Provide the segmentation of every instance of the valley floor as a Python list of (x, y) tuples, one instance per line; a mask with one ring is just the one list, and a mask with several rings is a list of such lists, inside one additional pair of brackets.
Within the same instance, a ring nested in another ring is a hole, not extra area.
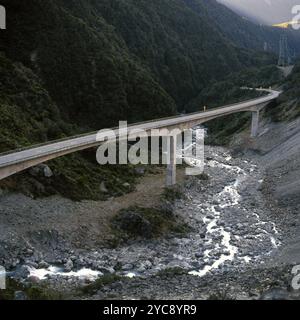
[[(231, 150), (218, 147), (206, 147), (206, 176), (184, 178), (183, 171), (179, 175), (185, 197), (175, 201), (173, 212), (175, 218), (192, 227), (189, 232), (180, 236), (172, 234), (156, 239), (136, 239), (112, 248), (106, 245), (110, 240), (110, 220), (120, 209), (135, 205), (152, 207), (159, 203), (164, 189), (164, 173), (144, 177), (136, 192), (104, 202), (86, 201), (77, 203), (57, 197), (36, 200), (17, 194), (2, 195), (0, 199), (0, 257), (6, 268), (12, 270), (14, 277), (38, 286), (43, 285), (62, 293), (62, 297), (76, 299), (263, 299), (300, 299), (298, 292), (291, 291), (292, 267), (299, 262), (300, 249), (298, 240), (300, 225), (296, 200), (289, 194), (294, 200), (287, 203), (278, 198), (276, 192), (292, 169), (287, 167), (285, 162), (295, 155), (292, 140), (297, 134), (297, 126), (290, 125), (288, 133), (280, 142), (273, 134), (284, 127), (266, 123), (262, 134), (256, 142), (250, 141), (242, 149), (237, 142)], [(281, 163), (267, 161), (268, 155), (279, 147), (277, 158)], [(69, 272), (82, 270), (86, 277), (70, 276)], [(290, 153), (285, 152), (286, 159), (281, 157), (284, 144)], [(275, 166), (279, 171), (274, 176)]]

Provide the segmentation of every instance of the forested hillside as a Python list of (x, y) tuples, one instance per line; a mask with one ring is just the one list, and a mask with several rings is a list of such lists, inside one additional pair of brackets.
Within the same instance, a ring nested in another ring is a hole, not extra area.
[(53, 140), (76, 131), (76, 128), (68, 124), (63, 121), (58, 108), (49, 95), (49, 93), (45, 90), (41, 81), (32, 71), (20, 63), (14, 63), (2, 54), (0, 54), (0, 108), (1, 112), (0, 125), (0, 143), (1, 151), (8, 150), (47, 140)]
[[(261, 87), (268, 88), (271, 86), (278, 85), (284, 80), (282, 72), (275, 66), (274, 65), (257, 68), (249, 68), (240, 72), (230, 74), (225, 78), (222, 81), (212, 82), (203, 90), (199, 94), (196, 98), (191, 101), (186, 107), (187, 112), (193, 112), (203, 108), (204, 105), (208, 108), (212, 108), (236, 102), (254, 98), (258, 96), (258, 92), (244, 89), (241, 87), (256, 88)], [(205, 143), (220, 144), (225, 144), (229, 142), (234, 134), (245, 129), (245, 127), (249, 127), (251, 116), (249, 113), (239, 113), (222, 118), (216, 119), (205, 124), (208, 130), (209, 135)]]
[(216, 1), (204, 0), (184, 0), (184, 2), (201, 16), (208, 16), (216, 26), (218, 30), (223, 36), (232, 41), (232, 43), (240, 47), (262, 51), (266, 49), (271, 52), (279, 53), (279, 43), (280, 35), (284, 33), (287, 34), (289, 46), (292, 52), (299, 54), (300, 52), (300, 43), (299, 32), (291, 29), (286, 30), (263, 25), (255, 24), (238, 15), (226, 7)]
[[(32, 69), (43, 81), (45, 87), (59, 107), (65, 119), (76, 123), (87, 128), (99, 128), (115, 124), (117, 119), (129, 119), (134, 120), (152, 118), (157, 115), (161, 116), (175, 112), (175, 105), (172, 100), (156, 81), (129, 53), (125, 43), (114, 32), (112, 26), (108, 25), (101, 17), (95, 14), (87, 1), (74, 1), (72, 5), (73, 12), (61, 1), (54, 1), (48, 2), (38, 0), (24, 1), (13, 1), (9, 2), (8, 29), (2, 42), (2, 49), (10, 59), (21, 62), (26, 66)], [(81, 4), (80, 11), (77, 17), (75, 4)]]
[[(114, 26), (117, 34), (124, 39), (131, 52), (139, 58), (143, 65), (146, 65), (175, 101), (180, 109), (204, 88), (210, 79), (220, 79), (230, 72), (237, 71), (245, 67), (265, 63), (265, 59), (271, 61), (270, 56), (256, 55), (251, 51), (246, 51), (232, 45), (217, 29), (216, 25), (207, 14), (201, 15), (187, 6), (184, 1), (163, 1), (159, 0), (149, 1), (136, 1), (132, 0), (120, 1), (101, 0), (103, 1), (93, 1), (98, 12), (110, 23)], [(203, 1), (198, 1), (204, 13)]]
[(299, 60), (289, 77), (285, 80), (282, 88), (284, 92), (280, 97), (279, 100), (278, 108), (271, 110), (273, 116), (273, 120), (278, 121), (284, 121), (293, 120), (300, 116), (300, 65)]
[[(50, 1), (33, 0), (25, 1), (11, 0), (4, 2), (8, 12), (8, 28), (2, 35), (0, 48), (5, 54), (7, 58), (21, 63), (39, 77), (45, 88), (60, 110), (63, 121), (75, 123), (84, 130), (95, 129), (114, 125), (121, 119), (136, 121), (169, 115), (181, 109), (203, 89), (209, 80), (219, 80), (229, 73), (251, 66), (272, 61), (270, 56), (239, 48), (228, 41), (207, 13), (200, 15), (182, 0), (136, 1), (104, 0)], [(196, 1), (203, 10), (215, 1)]]

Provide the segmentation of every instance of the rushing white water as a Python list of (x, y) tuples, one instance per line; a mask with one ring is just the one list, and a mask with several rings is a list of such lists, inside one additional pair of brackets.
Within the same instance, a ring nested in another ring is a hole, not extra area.
[(223, 191), (219, 194), (219, 198), (222, 202), (223, 200), (223, 204), (220, 204), (220, 207), (223, 208), (234, 206), (238, 205), (240, 198), (240, 196), (237, 190), (238, 183), (236, 182), (234, 185), (230, 186), (226, 186)]
[(131, 272), (128, 273), (124, 276), (128, 278), (133, 278), (137, 276), (135, 273)]
[(74, 277), (92, 280), (96, 280), (98, 277), (103, 275), (102, 273), (98, 271), (94, 271), (90, 269), (84, 268), (78, 271), (64, 272), (63, 273), (62, 269), (57, 267), (52, 266), (46, 269), (41, 269), (29, 268), (30, 276), (36, 277), (41, 280), (45, 280), (49, 275), (52, 276), (56, 275), (66, 277)]
[[(208, 223), (207, 228), (207, 232), (211, 234), (217, 232), (219, 232), (223, 239), (222, 238), (222, 243), (229, 253), (229, 255), (221, 255), (219, 259), (215, 261), (212, 265), (206, 265), (203, 270), (197, 271), (191, 271), (189, 274), (202, 277), (206, 275), (209, 272), (214, 269), (218, 269), (225, 261), (232, 261), (238, 251), (238, 248), (230, 244), (231, 239), (231, 235), (229, 232), (225, 231), (223, 227), (216, 228), (217, 224), (217, 223), (220, 217), (220, 213), (216, 211), (215, 206), (212, 206), (211, 210), (214, 215), (214, 219), (213, 219)], [(212, 251), (213, 250), (209, 250), (205, 252), (205, 256), (208, 256), (210, 251)], [(208, 219), (204, 218), (203, 220), (206, 224)], [(233, 201), (235, 202), (235, 198)]]
[[(222, 255), (215, 261), (211, 264), (207, 264), (202, 270), (192, 271), (189, 274), (196, 276), (202, 277), (211, 271), (218, 268), (227, 261), (233, 261), (238, 253), (238, 247), (231, 244), (232, 234), (224, 229), (222, 226), (218, 226), (218, 222), (221, 214), (218, 210), (218, 208), (224, 209), (225, 208), (236, 207), (240, 205), (241, 197), (239, 193), (239, 186), (249, 177), (245, 170), (239, 167), (223, 163), (216, 160), (210, 160), (207, 166), (221, 168), (233, 173), (236, 177), (235, 181), (224, 188), (215, 198), (218, 204), (219, 205), (212, 205), (208, 210), (213, 215), (213, 219), (204, 218), (203, 221), (207, 227), (207, 232), (211, 234), (216, 233), (220, 234), (222, 237), (222, 243), (229, 255)], [(274, 234), (278, 234), (276, 226), (273, 222), (266, 222), (261, 220), (259, 215), (251, 211), (250, 215), (253, 215), (257, 221), (256, 225), (261, 233), (256, 237), (259, 237), (263, 234), (267, 234), (273, 247), (276, 248), (280, 245), (279, 241), (275, 239)], [(238, 257), (246, 263), (250, 263), (254, 259), (247, 255)], [(248, 170), (249, 174), (255, 171), (256, 166), (246, 161), (243, 161), (249, 165)], [(272, 228), (273, 233), (271, 233), (259, 227), (266, 225), (266, 224), (270, 224)], [(205, 251), (206, 262), (209, 262), (210, 253), (215, 249)], [(224, 157), (226, 162), (230, 161), (233, 158), (225, 155)], [(259, 183), (262, 184), (264, 180), (260, 180)], [(234, 237), (238, 240), (239, 236)]]
[[(213, 213), (214, 219), (211, 221), (207, 221), (208, 219), (204, 218), (203, 220), (207, 225), (207, 232), (210, 233), (218, 232), (223, 238), (222, 243), (230, 254), (224, 256), (224, 254), (211, 265), (206, 265), (203, 270), (195, 271), (191, 271), (189, 274), (201, 277), (205, 276), (209, 272), (220, 267), (224, 262), (228, 261), (234, 261), (235, 256), (238, 252), (238, 247), (231, 245), (231, 238), (232, 236), (230, 232), (225, 231), (223, 227), (216, 227), (220, 218), (220, 212), (218, 212), (215, 205), (212, 205), (209, 211)], [(211, 167), (218, 167), (232, 172), (238, 175), (235, 182), (225, 187), (222, 192), (219, 193), (216, 198), (219, 204), (219, 207), (223, 209), (225, 208), (238, 206), (241, 199), (238, 189), (241, 183), (247, 179), (247, 174), (243, 169), (239, 167), (221, 163), (215, 160), (212, 160), (207, 164)], [(241, 258), (247, 263), (250, 263), (252, 257), (246, 256)], [(271, 241), (275, 248), (277, 247), (277, 243), (274, 237), (271, 236)], [(230, 156), (225, 157), (225, 161), (229, 161), (233, 158)], [(255, 167), (253, 164), (249, 172), (253, 172)], [(204, 254), (207, 258), (209, 255), (209, 251)], [(257, 215), (258, 221), (260, 217)], [(246, 160), (245, 163), (249, 163)], [(275, 223), (274, 226), (275, 229)]]
[[(259, 227), (267, 224), (267, 222), (260, 220), (260, 219), (259, 215), (254, 213), (255, 217), (260, 221), (255, 225), (264, 233), (269, 234), (268, 232)], [(277, 241), (273, 235), (270, 235), (270, 239), (272, 244), (275, 249), (279, 247), (281, 244), (281, 243), (278, 239)], [(279, 235), (277, 234), (279, 233), (274, 222), (268, 222), (272, 225), (272, 229), (275, 235)]]
[[(222, 243), (227, 249), (229, 253), (229, 255), (223, 255), (211, 265), (207, 265), (203, 270), (197, 271), (192, 271), (188, 273), (195, 276), (203, 277), (204, 276), (209, 272), (214, 269), (218, 269), (224, 262), (230, 260), (231, 262), (234, 258), (238, 250), (237, 247), (234, 246), (230, 244), (231, 239), (231, 235), (230, 233), (225, 231), (223, 227), (217, 228), (215, 228), (219, 217), (213, 206), (213, 210), (214, 210), (216, 214), (214, 219), (208, 224), (207, 228), (207, 232), (209, 233), (220, 232), (223, 238)], [(208, 250), (204, 255), (208, 256), (210, 251), (212, 251), (213, 250)], [(205, 223), (205, 218), (204, 221)]]
[[(218, 220), (220, 219), (220, 212), (217, 211), (215, 205), (213, 205), (210, 210), (213, 214), (214, 218), (208, 223), (207, 227), (207, 232), (211, 234), (217, 232), (219, 232), (222, 237), (222, 243), (229, 253), (228, 255), (221, 255), (219, 259), (215, 261), (212, 265), (206, 265), (203, 270), (197, 271), (191, 271), (189, 274), (196, 276), (203, 277), (209, 272), (220, 267), (224, 262), (233, 260), (239, 249), (231, 244), (231, 235), (229, 232), (225, 231), (223, 227), (217, 227)], [(238, 192), (238, 187), (242, 179), (238, 178), (234, 183), (230, 185), (225, 187), (222, 192), (219, 193), (216, 198), (219, 204), (220, 208), (232, 207), (238, 205), (241, 197)], [(232, 166), (217, 162), (218, 161), (211, 160), (208, 165), (212, 167), (216, 167), (216, 166), (230, 170), (242, 176), (245, 176), (245, 172), (240, 168), (236, 166)], [(208, 219), (204, 218), (204, 223), (208, 222)], [(226, 159), (230, 160), (232, 158), (228, 156)], [(210, 253), (206, 252), (206, 256)]]

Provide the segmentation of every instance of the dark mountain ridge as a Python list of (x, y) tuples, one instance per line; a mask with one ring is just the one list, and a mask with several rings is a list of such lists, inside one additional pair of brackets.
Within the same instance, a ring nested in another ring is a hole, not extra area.
[(4, 31), (0, 41), (0, 50), (4, 52), (7, 59), (22, 63), (40, 78), (46, 90), (57, 105), (64, 121), (73, 123), (85, 130), (94, 129), (115, 125), (120, 120), (138, 121), (172, 114), (181, 109), (205, 87), (208, 81), (221, 79), (229, 73), (241, 70), (246, 67), (265, 64), (273, 59), (270, 55), (243, 48), (236, 43), (231, 42), (221, 33), (210, 8), (215, 5), (215, 1), (194, 1), (198, 9), (194, 10), (186, 1), (177, 0), (167, 1), (102, 0), (74, 1), (70, 0), (45, 2), (40, 0), (20, 1), (19, 0), (4, 1), (8, 14), (8, 29)]

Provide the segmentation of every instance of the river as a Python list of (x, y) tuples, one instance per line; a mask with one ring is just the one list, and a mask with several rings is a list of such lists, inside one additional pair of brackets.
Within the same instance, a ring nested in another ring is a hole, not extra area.
[[(206, 147), (206, 161), (205, 172), (210, 178), (206, 182), (195, 177), (190, 177), (185, 186), (185, 199), (176, 201), (174, 214), (192, 226), (193, 231), (181, 238), (177, 237), (168, 237), (163, 239), (134, 241), (127, 245), (113, 249), (101, 249), (88, 253), (83, 259), (94, 262), (93, 267), (80, 269), (75, 272), (67, 272), (55, 266), (43, 269), (30, 268), (30, 275), (44, 280), (48, 276), (86, 278), (93, 280), (106, 273), (114, 273), (126, 277), (148, 277), (166, 269), (181, 268), (185, 270), (191, 275), (203, 277), (208, 274), (219, 273), (228, 270), (240, 270), (245, 266), (263, 264), (265, 259), (280, 245), (280, 234), (275, 225), (268, 217), (268, 209), (259, 188), (263, 181), (263, 174), (255, 163), (244, 159), (232, 158), (229, 151), (225, 148), (213, 147)], [(121, 270), (113, 269), (117, 262), (122, 266)]]

